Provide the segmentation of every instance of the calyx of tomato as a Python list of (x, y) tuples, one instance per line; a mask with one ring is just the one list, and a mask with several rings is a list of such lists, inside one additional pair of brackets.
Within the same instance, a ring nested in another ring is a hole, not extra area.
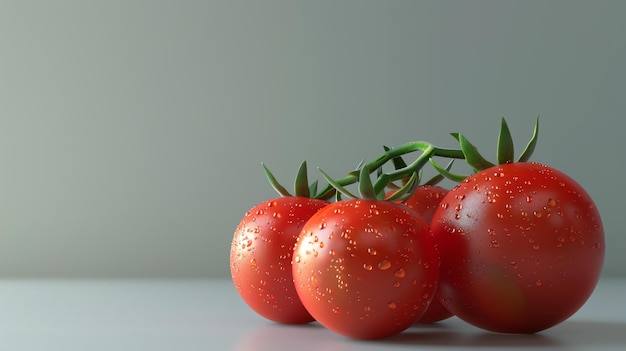
[[(502, 119), (497, 148), (497, 165), (516, 162), (527, 162), (534, 151), (538, 137), (538, 132), (539, 118), (536, 119), (533, 134), (526, 147), (517, 159), (515, 159), (514, 146), (513, 140), (508, 126), (504, 117)], [(450, 133), (459, 142), (460, 148), (468, 165), (476, 172), (493, 167), (496, 165), (486, 159), (480, 154), (475, 146), (461, 133)], [(459, 182), (468, 176), (451, 173), (448, 168), (440, 167), (431, 157), (430, 162), (443, 177)]]
[[(439, 173), (425, 182), (421, 184), (422, 172), (421, 168), (418, 173), (418, 185), (423, 186), (433, 186), (437, 184), (442, 181), (445, 177)], [(397, 156), (392, 159), (392, 162), (396, 170), (409, 167), (401, 156)], [(400, 186), (396, 185), (394, 182), (390, 182), (386, 187), (395, 191), (400, 189)], [(449, 170), (454, 162), (453, 158), (446, 167), (445, 170), (449, 171)], [(409, 178), (405, 178), (401, 180), (403, 185), (406, 184)], [(382, 175), (382, 168), (378, 168), (378, 176)], [(390, 150), (390, 148), (386, 146), (382, 146), (386, 152)]]
[[(263, 169), (270, 184), (279, 195), (285, 197), (294, 196), (312, 198), (311, 194), (316, 194), (317, 190), (318, 182), (315, 181), (309, 185), (307, 167), (306, 161), (303, 161), (298, 170), (294, 183), (294, 193), (293, 195), (284, 187), (278, 181), (266, 166), (262, 163)], [(331, 193), (329, 197), (333, 196)]]
[[(396, 148), (385, 148), (385, 153), (367, 164), (362, 163), (353, 171), (343, 178), (335, 180), (322, 170), (318, 168), (329, 184), (327, 188), (322, 190), (316, 197), (323, 197), (328, 192), (335, 191), (338, 200), (342, 194), (351, 198), (360, 198), (392, 201), (405, 200), (411, 196), (419, 184), (419, 176), (424, 165), (433, 157), (438, 156), (456, 159), (461, 159), (465, 157), (462, 150), (440, 148), (423, 141), (414, 141), (403, 144)], [(385, 190), (393, 181), (403, 180), (403, 184), (392, 196), (385, 199)], [(407, 165), (400, 156), (417, 151), (422, 152), (414, 161)], [(394, 162), (395, 170), (388, 173), (382, 172), (382, 166), (390, 161)], [(348, 190), (344, 187), (353, 184), (358, 182), (359, 197)], [(374, 171), (378, 172), (376, 180), (372, 182), (370, 176)]]

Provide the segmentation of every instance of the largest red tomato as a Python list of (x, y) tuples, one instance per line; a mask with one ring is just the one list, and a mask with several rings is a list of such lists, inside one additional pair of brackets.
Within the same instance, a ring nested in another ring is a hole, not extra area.
[(596, 286), (603, 265), (605, 244), (602, 222), (596, 206), (586, 191), (569, 176), (553, 168), (537, 163), (510, 163), (489, 168), (472, 175), (448, 193), (435, 213), (431, 225), (441, 254), (440, 301), (453, 313), (462, 319), (481, 328), (498, 332), (533, 333), (553, 326), (568, 318), (584, 304)]

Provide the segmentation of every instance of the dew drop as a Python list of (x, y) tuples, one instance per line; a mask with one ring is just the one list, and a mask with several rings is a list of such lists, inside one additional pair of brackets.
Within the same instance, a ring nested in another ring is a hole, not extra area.
[(318, 286), (318, 279), (314, 276), (310, 278), (311, 285), (315, 288), (319, 287)]
[(489, 230), (488, 228), (488, 232), (490, 236), (494, 236), (496, 235), (496, 231), (495, 230), (490, 228)]
[(406, 275), (406, 273), (404, 269), (402, 267), (394, 272), (395, 277), (400, 278), (404, 278)]
[(549, 199), (547, 204), (548, 204), (549, 207), (555, 207), (557, 203), (556, 200), (552, 199)]
[(393, 286), (396, 288), (398, 288), (402, 285), (401, 284), (399, 281), (395, 281), (397, 282), (394, 282)]
[(536, 280), (535, 285), (538, 286), (542, 286), (542, 284), (543, 284), (541, 280)]
[(373, 266), (369, 264), (365, 263), (364, 265), (363, 263), (363, 268), (368, 271), (371, 271), (373, 268)]
[(392, 309), (396, 309), (397, 307), (396, 303), (392, 302), (391, 302), (387, 304), (388, 308)]
[(295, 263), (299, 263), (301, 260), (300, 256), (298, 254), (296, 257), (295, 255), (294, 261)]
[(319, 224), (319, 229), (323, 229), (326, 228), (327, 225), (326, 222), (323, 222)]
[(374, 256), (378, 253), (377, 252), (374, 248), (368, 248), (368, 250), (367, 250), (370, 255)]
[(381, 270), (386, 270), (390, 268), (391, 266), (391, 262), (387, 261), (389, 260), (384, 260), (378, 264), (378, 268)]
[(531, 196), (529, 195), (527, 195), (526, 198), (526, 202), (528, 203), (532, 203), (533, 200)]

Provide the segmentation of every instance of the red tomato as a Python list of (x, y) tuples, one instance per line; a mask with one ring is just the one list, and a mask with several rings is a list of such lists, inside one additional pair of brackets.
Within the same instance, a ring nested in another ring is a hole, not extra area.
[(567, 175), (550, 167), (536, 163), (509, 163), (487, 169), (469, 177), (446, 195), (434, 216), (431, 226), (441, 254), (441, 272), (438, 297), (451, 312), (471, 324), (491, 331), (514, 333), (531, 333), (543, 330), (562, 322), (576, 312), (586, 301), (595, 287), (603, 266), (605, 244), (602, 222), (598, 211), (592, 200), (582, 187)]
[(319, 323), (338, 334), (357, 339), (379, 339), (399, 333), (413, 324), (424, 312), (434, 296), (439, 272), (439, 260), (428, 225), (413, 211), (405, 206), (393, 202), (353, 199), (333, 203), (313, 215), (303, 228), (294, 249), (293, 272), (297, 292), (304, 306)]
[(313, 319), (298, 299), (293, 283), (291, 263), (294, 244), (304, 224), (315, 212), (328, 205), (327, 201), (302, 197), (279, 197), (259, 204), (247, 211), (236, 230), (232, 242), (230, 254), (230, 265), (232, 280), (238, 292), (247, 304), (260, 315), (272, 321), (287, 324), (299, 324), (311, 322)]
[[(413, 209), (426, 223), (430, 224), (433, 216), (439, 206), (441, 201), (448, 192), (448, 190), (439, 186), (419, 186), (414, 193), (404, 204)], [(427, 324), (437, 322), (449, 318), (454, 315), (444, 307), (438, 299), (434, 299), (424, 314), (419, 319), (416, 323)]]

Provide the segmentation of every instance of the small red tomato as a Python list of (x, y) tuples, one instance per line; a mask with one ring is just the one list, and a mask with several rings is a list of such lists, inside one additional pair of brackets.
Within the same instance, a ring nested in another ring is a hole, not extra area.
[(373, 200), (354, 199), (332, 203), (312, 216), (303, 228), (294, 249), (293, 272), (297, 292), (304, 306), (320, 324), (337, 333), (348, 337), (360, 339), (380, 339), (399, 333), (413, 324), (424, 312), (434, 297), (439, 271), (439, 259), (427, 224), (411, 209), (398, 203)]
[(302, 197), (285, 196), (269, 200), (255, 206), (247, 212), (237, 227), (232, 242), (230, 253), (230, 265), (232, 280), (238, 292), (246, 303), (256, 312), (267, 319), (283, 324), (303, 324), (314, 320), (301, 303), (294, 288), (291, 265), (292, 255), (295, 242), (305, 222), (316, 212), (327, 205), (327, 201)]
[(586, 301), (596, 286), (604, 260), (604, 234), (600, 215), (593, 201), (583, 188), (571, 178), (558, 170), (538, 163), (516, 162), (492, 167), (470, 176), (447, 194), (434, 216), (431, 225), (441, 256), (441, 272), (438, 297), (451, 312), (467, 322), (490, 331), (513, 333), (534, 333), (558, 324), (574, 314)]

